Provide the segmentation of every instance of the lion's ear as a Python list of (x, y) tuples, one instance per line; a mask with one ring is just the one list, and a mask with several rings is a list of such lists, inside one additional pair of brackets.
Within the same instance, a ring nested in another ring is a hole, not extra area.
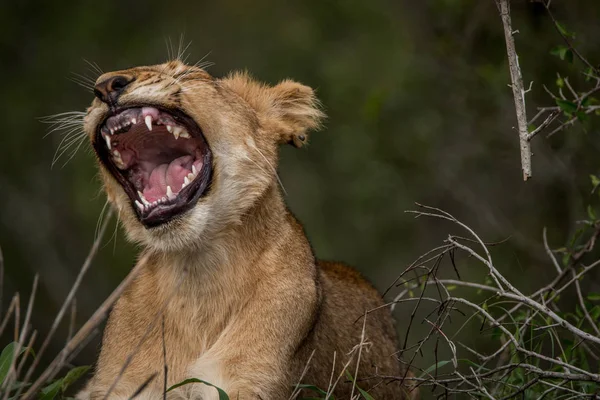
[(285, 80), (273, 87), (262, 84), (254, 80), (246, 73), (236, 73), (224, 79), (221, 83), (232, 90), (245, 100), (257, 113), (259, 119), (265, 130), (274, 135), (274, 139), (279, 143), (289, 143), (297, 147), (304, 145), (308, 139), (308, 131), (318, 129), (325, 115), (321, 110), (319, 102), (312, 88), (290, 80)]

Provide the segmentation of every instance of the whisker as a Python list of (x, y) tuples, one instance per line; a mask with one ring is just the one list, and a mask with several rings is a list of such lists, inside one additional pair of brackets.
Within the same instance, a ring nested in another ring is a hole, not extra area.
[(258, 152), (258, 153), (265, 161), (271, 169), (277, 180), (285, 196), (289, 195), (288, 194), (276, 170), (273, 165), (264, 155), (257, 146), (253, 144), (251, 147)]
[(192, 43), (192, 41), (188, 41), (190, 42), (184, 47), (183, 46), (185, 34), (183, 33), (180, 35), (180, 39), (178, 49), (177, 59), (183, 62), (185, 64), (189, 56), (189, 53), (183, 60), (182, 58), (185, 54)]
[(116, 252), (117, 241), (118, 233), (118, 229), (120, 217), (121, 209), (119, 206), (117, 217), (115, 221), (115, 228), (112, 236), (110, 240), (112, 240), (114, 237), (113, 252), (113, 256)]
[(52, 168), (68, 150), (71, 147), (78, 143), (78, 144), (75, 148), (71, 153), (69, 157), (62, 166), (63, 167), (73, 158), (83, 143), (85, 139), (85, 135), (78, 136), (74, 134), (73, 136), (64, 138), (56, 151), (52, 162), (51, 167)]
[(98, 239), (98, 235), (103, 222), (104, 216), (106, 209), (109, 204), (109, 202), (107, 198), (98, 218), (94, 235), (94, 242)]
[(97, 72), (98, 76), (104, 74), (104, 71), (100, 68), (96, 62), (91, 62), (86, 59), (83, 59), (83, 61), (89, 65), (93, 70), (93, 71)]
[(51, 129), (43, 136), (44, 138), (56, 131), (66, 131), (72, 128), (79, 127), (80, 127), (84, 124), (80, 121), (66, 121), (68, 122), (63, 122), (59, 124), (56, 124), (56, 126), (52, 125)]
[(80, 73), (71, 72), (71, 74), (79, 79), (83, 82), (88, 83), (93, 86), (95, 85), (95, 79), (92, 78), (86, 75), (78, 74)]
[(69, 161), (71, 161), (77, 153), (83, 144), (88, 142), (85, 139), (85, 137), (81, 137), (79, 140), (79, 143), (75, 149), (74, 149), (69, 157), (62, 166), (63, 167), (65, 167)]
[(79, 80), (75, 78), (67, 78), (71, 81), (82, 87), (88, 91), (92, 92), (93, 93), (94, 86), (87, 83)]
[(167, 50), (167, 62), (173, 60), (174, 58), (173, 47), (172, 42), (170, 37), (165, 37), (164, 39)]
[(83, 126), (83, 120), (87, 112), (73, 111), (56, 114), (39, 118), (40, 121), (50, 125), (48, 132), (44, 136), (44, 138), (55, 132), (59, 132), (62, 137), (53, 156), (51, 168), (71, 149), (72, 150), (63, 167), (73, 158), (80, 148), (85, 140), (86, 136)]

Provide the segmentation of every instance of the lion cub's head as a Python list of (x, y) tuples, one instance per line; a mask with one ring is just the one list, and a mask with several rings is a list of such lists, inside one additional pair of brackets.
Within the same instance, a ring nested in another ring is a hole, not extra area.
[(307, 130), (318, 127), (322, 116), (312, 89), (292, 81), (284, 81), (272, 87), (254, 81), (247, 74), (238, 73), (222, 79), (216, 79), (200, 68), (174, 61), (161, 65), (135, 68), (104, 74), (96, 82), (94, 100), (85, 119), (85, 128), (98, 158), (109, 200), (115, 205), (130, 237), (134, 240), (159, 249), (178, 249), (195, 246), (239, 219), (275, 181), (278, 143), (290, 143), (300, 148), (307, 140)]

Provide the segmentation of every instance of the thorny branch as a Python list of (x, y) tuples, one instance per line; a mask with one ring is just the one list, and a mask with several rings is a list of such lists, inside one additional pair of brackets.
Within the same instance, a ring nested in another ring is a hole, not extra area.
[[(525, 294), (507, 279), (494, 262), (487, 244), (468, 226), (443, 210), (418, 204), (420, 210), (408, 211), (418, 217), (434, 218), (451, 222), (456, 227), (469, 233), (469, 238), (449, 235), (442, 245), (420, 257), (399, 276), (394, 285), (399, 291), (388, 305), (393, 309), (409, 302), (414, 322), (408, 325), (405, 343), (397, 356), (413, 370), (414, 375), (384, 378), (405, 380), (423, 388), (428, 387), (441, 399), (458, 394), (476, 398), (501, 399), (578, 397), (599, 398), (600, 376), (598, 372), (600, 343), (599, 304), (595, 310), (586, 298), (582, 284), (583, 277), (600, 265), (600, 260), (583, 265), (584, 256), (593, 253), (600, 228), (597, 224), (590, 224), (587, 238), (582, 245), (569, 250), (569, 256), (560, 263), (548, 244), (544, 230), (543, 240), (555, 277), (547, 284), (530, 294)], [(488, 274), (488, 280), (483, 283), (462, 279), (458, 273), (460, 253), (465, 255), (471, 272), (479, 264)], [(434, 365), (425, 369), (416, 368), (413, 364), (425, 343), (435, 340)], [(572, 313), (562, 311), (559, 306), (559, 295), (569, 293), (581, 310), (577, 320)], [(478, 329), (482, 338), (471, 342), (484, 343), (482, 351), (460, 342), (457, 338), (465, 338), (467, 329)], [(420, 321), (429, 327), (425, 335), (421, 334), (415, 343), (409, 342), (409, 330)], [(445, 272), (441, 259), (449, 254), (450, 268)], [(496, 347), (490, 350), (490, 332), (495, 339)], [(444, 352), (448, 359), (439, 359)], [(473, 298), (484, 298), (476, 302)]]

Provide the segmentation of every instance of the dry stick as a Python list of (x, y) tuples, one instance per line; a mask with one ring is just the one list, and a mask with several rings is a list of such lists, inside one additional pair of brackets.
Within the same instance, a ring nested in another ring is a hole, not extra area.
[[(316, 349), (313, 349), (313, 350), (310, 355), (300, 376), (298, 382), (288, 400), (295, 400), (300, 393), (301, 389), (299, 386), (300, 386), (302, 380), (307, 372), (313, 357), (315, 353)], [(334, 353), (334, 366), (335, 364), (335, 351)]]
[[(33, 346), (37, 337), (37, 330), (33, 330), (29, 340), (26, 347), (28, 349), (33, 349)], [(26, 355), (22, 357), (17, 368), (16, 372), (15, 379), (18, 379), (19, 376), (21, 371), (24, 366), (27, 359)], [(33, 356), (33, 351), (32, 354)]]
[(0, 335), (2, 335), (6, 327), (11, 316), (19, 305), (19, 293), (16, 293), (13, 297), (9, 305), (9, 307), (1, 323), (0, 324)]
[(40, 348), (34, 361), (28, 370), (24, 381), (28, 382), (41, 359), (55, 332), (61, 322), (63, 317), (74, 298), (76, 293), (98, 250), (103, 236), (113, 212), (112, 208), (111, 208), (102, 226), (100, 231), (95, 240), (80, 270), (78, 275), (69, 292), (50, 329)]
[(81, 343), (87, 339), (90, 335), (103, 321), (107, 316), (110, 309), (129, 285), (137, 276), (145, 266), (148, 256), (144, 255), (127, 276), (95, 312), (91, 317), (59, 353), (48, 367), (32, 385), (24, 395), (23, 400), (31, 400), (35, 398), (36, 394), (44, 383), (51, 379), (53, 379), (58, 372), (69, 355), (78, 348)]
[(71, 312), (69, 325), (66, 342), (67, 343), (71, 340), (73, 332), (75, 327), (76, 319), (76, 309), (77, 303), (76, 298), (74, 298), (71, 304)]
[(357, 362), (354, 376), (351, 394), (350, 398), (352, 399), (354, 397), (354, 393), (358, 376), (359, 367), (361, 358), (363, 341), (364, 341), (366, 325), (367, 314), (366, 311), (364, 315), (363, 324), (361, 338), (361, 342), (359, 348)]
[(523, 84), (522, 76), (515, 47), (511, 22), (509, 0), (496, 0), (499, 7), (504, 29), (506, 45), (512, 84), (511, 83), (515, 105), (518, 126), (521, 155), (521, 163), (523, 174), (523, 180), (526, 181), (532, 176), (531, 163), (531, 148), (528, 136), (526, 111), (525, 104), (525, 90)]
[(159, 373), (155, 372), (140, 385), (139, 387), (129, 399), (130, 400), (132, 400), (138, 397), (149, 385), (156, 377)]
[(17, 378), (17, 373), (15, 365), (28, 333), (29, 323), (37, 290), (39, 275), (35, 274), (32, 286), (32, 289), (20, 335), (19, 339), (15, 347), (8, 373), (2, 385), (2, 389), (7, 389), (3, 399), (4, 400), (8, 399), (11, 385)]

